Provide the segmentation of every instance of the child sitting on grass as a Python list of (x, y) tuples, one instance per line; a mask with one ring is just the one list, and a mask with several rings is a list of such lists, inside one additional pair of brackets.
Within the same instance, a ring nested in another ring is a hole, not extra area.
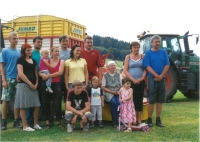
[(93, 118), (93, 116), (91, 112), (90, 111), (90, 102), (88, 101), (88, 97), (87, 92), (82, 89), (83, 87), (83, 83), (78, 80), (76, 80), (72, 83), (73, 91), (70, 92), (68, 97), (67, 99), (65, 115), (65, 119), (67, 123), (67, 132), (72, 132), (75, 124), (76, 124), (76, 120), (78, 119), (82, 120), (80, 122), (81, 128), (83, 128), (83, 131), (88, 131), (89, 127), (89, 125), (88, 121), (91, 121)]
[(91, 102), (91, 111), (94, 116), (93, 121), (92, 119), (92, 123), (90, 127), (93, 128), (94, 126), (94, 121), (96, 120), (96, 116), (97, 114), (97, 118), (99, 122), (99, 127), (102, 128), (103, 128), (102, 119), (102, 108), (104, 105), (104, 98), (102, 89), (99, 86), (99, 80), (97, 76), (95, 76), (91, 78), (92, 87), (89, 87), (88, 90), (88, 94), (91, 99), (90, 98)]

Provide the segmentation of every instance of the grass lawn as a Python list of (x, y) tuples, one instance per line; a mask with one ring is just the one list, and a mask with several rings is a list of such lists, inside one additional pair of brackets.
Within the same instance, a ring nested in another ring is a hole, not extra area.
[[(164, 128), (160, 128), (154, 125), (150, 130), (150, 131), (146, 133), (141, 131), (135, 131), (131, 133), (118, 132), (112, 127), (112, 123), (108, 122), (104, 122), (104, 127), (103, 129), (96, 127), (92, 129), (91, 128), (88, 132), (84, 132), (80, 129), (75, 129), (73, 133), (67, 133), (66, 130), (60, 130), (56, 124), (50, 129), (37, 130), (34, 132), (24, 132), (21, 130), (17, 130), (11, 127), (13, 123), (10, 119), (8, 125), (8, 131), (1, 131), (1, 141), (74, 141), (72, 142), (79, 141), (180, 141), (180, 142), (184, 141), (199, 142), (199, 100), (188, 99), (183, 96), (179, 91), (172, 101), (168, 103), (164, 103), (163, 106), (162, 121), (165, 126)], [(154, 112), (153, 122), (155, 123), (155, 114)], [(44, 122), (40, 122), (44, 127)]]

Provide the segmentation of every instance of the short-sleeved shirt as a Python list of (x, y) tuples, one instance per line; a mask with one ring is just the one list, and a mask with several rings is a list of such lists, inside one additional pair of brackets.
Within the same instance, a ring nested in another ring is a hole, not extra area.
[(75, 108), (77, 110), (81, 110), (85, 108), (85, 106), (86, 108), (85, 103), (88, 102), (88, 97), (87, 92), (83, 90), (79, 95), (77, 95), (73, 92), (75, 91), (71, 91), (69, 94), (67, 101), (70, 101), (71, 103), (71, 107)]
[[(17, 61), (17, 64), (19, 64), (23, 66), (23, 72), (24, 74), (33, 85), (37, 84), (36, 83), (36, 76), (35, 72), (36, 66), (36, 61), (33, 59), (32, 58), (33, 62), (32, 64), (28, 62), (23, 58), (19, 58)], [(21, 79), (19, 83), (26, 83)]]
[(95, 49), (94, 49), (90, 51), (89, 52), (85, 50), (83, 50), (82, 49), (81, 54), (80, 56), (85, 59), (87, 63), (87, 67), (89, 75), (89, 79), (90, 79), (94, 76), (98, 76), (98, 69), (99, 67), (103, 67), (105, 65), (103, 65), (99, 51)]
[(103, 96), (103, 92), (101, 88), (99, 87), (96, 88), (90, 87), (88, 89), (88, 95), (91, 99), (91, 104), (92, 106), (97, 105), (101, 105), (101, 96)]
[[(145, 68), (149, 67), (147, 66), (151, 67), (159, 76), (163, 71), (165, 66), (170, 64), (169, 61), (168, 55), (167, 54), (165, 50), (161, 49), (160, 49), (157, 51), (152, 51), (150, 48), (145, 54), (143, 65), (144, 69)], [(148, 72), (147, 71), (147, 76), (154, 76)]]
[[(70, 53), (71, 49), (69, 48), (66, 49), (68, 50), (64, 50), (60, 49), (60, 53), (59, 57), (60, 59), (65, 61), (69, 59), (70, 57)], [(61, 82), (64, 82), (64, 73), (66, 72), (63, 72), (63, 73), (60, 78), (61, 78)]]
[(32, 60), (33, 58), (36, 62), (36, 64), (39, 70), (39, 64), (41, 57), (40, 52), (35, 50), (32, 50)]
[(5, 74), (6, 78), (16, 78), (18, 73), (17, 68), (17, 61), (20, 56), (20, 51), (18, 49), (14, 49), (9, 47), (5, 48), (4, 48), (1, 53), (0, 59), (0, 63), (4, 63), (5, 67), (4, 65)]
[(67, 59), (69, 60), (65, 61), (65, 67), (66, 65), (69, 69), (69, 79), (68, 83), (71, 83), (76, 80), (80, 80), (81, 82), (85, 82), (85, 79), (84, 66), (87, 65), (86, 60), (82, 58), (80, 58), (76, 61), (75, 61), (71, 59)]

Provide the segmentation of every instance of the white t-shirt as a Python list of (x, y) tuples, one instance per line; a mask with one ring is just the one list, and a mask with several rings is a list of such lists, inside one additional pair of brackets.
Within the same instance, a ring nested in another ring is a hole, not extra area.
[(91, 106), (100, 105), (101, 105), (102, 101), (101, 103), (101, 96), (103, 96), (103, 93), (100, 87), (96, 88), (89, 88), (88, 93), (88, 94), (91, 99)]

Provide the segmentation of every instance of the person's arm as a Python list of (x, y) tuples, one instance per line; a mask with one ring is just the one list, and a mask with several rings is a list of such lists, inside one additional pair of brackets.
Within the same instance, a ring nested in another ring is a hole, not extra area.
[(53, 66), (49, 63), (47, 59), (44, 58), (43, 61), (47, 67), (53, 68)]
[(127, 98), (123, 99), (123, 101), (127, 101), (131, 99), (132, 99), (133, 93), (133, 89), (131, 87), (129, 95)]
[(7, 88), (8, 86), (8, 84), (6, 80), (5, 72), (4, 67), (5, 65), (2, 61), (0, 64), (1, 71), (2, 81), (2, 87)]
[(56, 72), (52, 74), (48, 74), (47, 77), (49, 78), (58, 77), (56, 76), (61, 76), (64, 70), (64, 61), (63, 60), (59, 61), (61, 62), (60, 65), (58, 72)]
[(123, 102), (121, 92), (121, 88), (119, 91), (119, 101), (122, 102)]
[(162, 78), (165, 76), (169, 68), (169, 65), (166, 65), (164, 68), (164, 69), (160, 75)]
[(102, 107), (104, 107), (104, 97), (102, 89), (100, 89), (101, 101)]
[(145, 81), (146, 75), (146, 69), (143, 69), (143, 73), (142, 78), (141, 78), (138, 80), (140, 84), (144, 79)]
[(23, 68), (22, 64), (17, 64), (18, 74), (21, 79), (27, 84), (29, 85), (31, 89), (34, 89), (35, 87), (29, 80), (25, 75), (23, 72)]
[(102, 67), (100, 67), (98, 68), (99, 80), (99, 86), (103, 85), (102, 84), (102, 75), (103, 75), (102, 71)]
[(138, 81), (132, 77), (128, 71), (129, 62), (130, 56), (131, 55), (127, 55), (125, 58), (124, 65), (124, 70), (123, 68), (124, 73), (126, 76), (126, 77), (130, 78), (133, 83), (136, 84), (138, 83)]
[(36, 80), (35, 89), (37, 89), (38, 83), (38, 72), (37, 67), (36, 65), (35, 70)]
[(82, 115), (83, 114), (88, 111), (90, 111), (90, 102), (85, 102), (85, 108), (80, 111), (81, 113), (82, 111)]
[(65, 75), (65, 82), (66, 88), (69, 92), (70, 88), (68, 87), (69, 79), (69, 67), (67, 66), (65, 66), (65, 72), (64, 77)]
[(86, 85), (85, 85), (84, 89), (87, 90), (89, 77), (88, 73), (87, 64), (85, 64), (84, 67), (84, 72)]

